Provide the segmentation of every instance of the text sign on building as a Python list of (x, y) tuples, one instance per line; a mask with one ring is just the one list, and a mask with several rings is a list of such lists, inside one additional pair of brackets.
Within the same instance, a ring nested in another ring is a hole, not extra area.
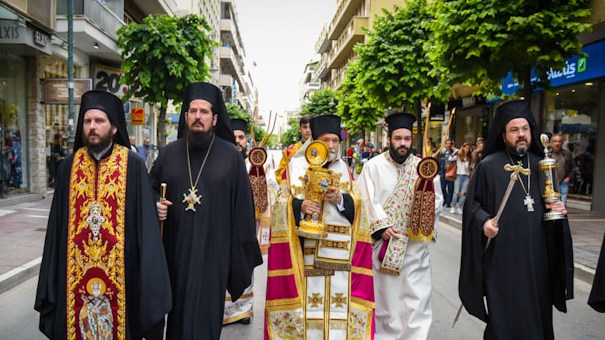
[(145, 113), (144, 108), (131, 108), (131, 125), (144, 125), (145, 117)]
[[(44, 104), (68, 104), (68, 80), (65, 78), (48, 78), (44, 80)], [(74, 79), (74, 104), (80, 104), (81, 96), (87, 91), (92, 89), (92, 79)]]
[[(565, 68), (558, 70), (549, 69), (548, 73), (548, 77), (551, 86), (556, 87), (575, 83), (605, 76), (605, 49), (605, 40), (600, 41), (583, 47), (582, 51), (588, 55), (588, 57), (574, 56), (566, 60), (566, 64)], [(510, 72), (502, 81), (502, 93), (506, 95), (511, 95), (520, 89), (520, 85), (514, 81)], [(532, 70), (531, 83), (539, 80)]]
[(95, 64), (93, 67), (93, 73), (94, 89), (99, 90), (110, 92), (120, 98), (128, 92), (128, 86), (120, 84), (120, 80), (124, 73), (121, 69), (103, 65)]

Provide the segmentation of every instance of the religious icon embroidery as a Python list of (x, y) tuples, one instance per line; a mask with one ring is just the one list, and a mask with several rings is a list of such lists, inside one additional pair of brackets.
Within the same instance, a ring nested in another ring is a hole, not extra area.
[(88, 295), (81, 294), (83, 305), (79, 315), (79, 321), (80, 333), (83, 339), (113, 339), (113, 315), (111, 305), (109, 300), (105, 295), (106, 286), (101, 278), (93, 278), (88, 281), (86, 288)]

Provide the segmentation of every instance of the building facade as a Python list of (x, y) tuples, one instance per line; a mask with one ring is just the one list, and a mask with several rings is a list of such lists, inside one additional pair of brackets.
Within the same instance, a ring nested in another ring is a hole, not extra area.
[[(0, 39), (0, 129), (2, 136), (2, 169), (0, 197), (28, 192), (35, 194), (44, 195), (53, 183), (53, 176), (62, 158), (69, 153), (74, 134), (79, 98), (83, 92), (92, 89), (100, 89), (122, 96), (126, 89), (119, 84), (121, 59), (117, 46), (117, 29), (130, 22), (139, 22), (148, 14), (162, 13), (173, 15), (177, 9), (175, 0), (74, 0), (73, 43), (75, 112), (68, 112), (67, 82), (68, 74), (68, 43), (67, 2), (52, 0), (1, 0), (0, 5), (0, 23), (2, 35)], [(128, 131), (140, 138), (155, 136), (154, 131), (146, 131), (130, 126)], [(129, 112), (131, 107), (144, 107), (143, 102), (129, 102), (124, 107)], [(146, 116), (149, 120), (154, 116), (147, 105)], [(147, 128), (155, 126), (151, 122)]]

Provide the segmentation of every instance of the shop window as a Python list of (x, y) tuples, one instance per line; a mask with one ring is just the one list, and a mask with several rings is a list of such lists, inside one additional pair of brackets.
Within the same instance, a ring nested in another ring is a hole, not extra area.
[(580, 173), (572, 181), (570, 188), (570, 198), (588, 200), (592, 199), (595, 146), (597, 134), (597, 120), (600, 109), (599, 104), (599, 93), (603, 82), (597, 80), (571, 86), (559, 88), (554, 92), (545, 96), (545, 111), (543, 132), (562, 133), (564, 140), (564, 148), (570, 150)]
[(0, 184), (0, 198), (13, 194), (28, 192), (28, 165), (26, 129), (26, 110), (25, 77), (26, 73), (24, 59), (13, 55), (0, 53), (0, 64), (8, 66), (0, 68)]

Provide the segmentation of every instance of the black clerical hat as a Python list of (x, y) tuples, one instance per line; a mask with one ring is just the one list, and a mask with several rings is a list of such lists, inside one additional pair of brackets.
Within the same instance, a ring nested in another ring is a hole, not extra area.
[(508, 122), (517, 118), (523, 118), (527, 120), (531, 129), (531, 143), (529, 149), (531, 151), (538, 155), (543, 155), (543, 151), (540, 145), (539, 133), (537, 124), (528, 102), (520, 100), (514, 100), (505, 102), (497, 107), (495, 115), (485, 143), (485, 151), (483, 155), (484, 159), (489, 154), (505, 149), (505, 144), (502, 137), (502, 133), (505, 132), (505, 127)]
[(126, 125), (124, 109), (123, 104), (119, 98), (109, 92), (98, 90), (92, 90), (84, 93), (81, 98), (81, 103), (79, 112), (73, 151), (75, 151), (84, 146), (83, 133), (83, 124), (85, 112), (91, 109), (97, 109), (106, 113), (112, 125), (117, 127), (117, 132), (113, 139), (114, 143), (129, 147), (130, 145), (128, 133)]
[(388, 126), (388, 131), (389, 135), (395, 130), (402, 128), (408, 129), (408, 130), (412, 131), (413, 127), (413, 123), (414, 123), (416, 119), (414, 115), (408, 113), (400, 112), (396, 112), (386, 117), (385, 120)]
[(315, 140), (320, 136), (327, 133), (337, 134), (340, 140), (341, 138), (340, 131), (340, 127), (341, 117), (334, 115), (323, 115), (321, 116), (317, 116), (312, 118), (310, 122), (310, 126), (313, 140)]
[(246, 120), (239, 118), (232, 118), (231, 120), (231, 124), (232, 130), (239, 130), (244, 132), (245, 133), (249, 132), (248, 131), (248, 124), (246, 121)]
[(214, 128), (214, 133), (218, 136), (230, 142), (235, 143), (233, 132), (230, 125), (229, 116), (224, 101), (222, 91), (214, 85), (206, 82), (196, 82), (188, 85), (184, 93), (180, 118), (179, 122), (177, 138), (180, 138), (186, 135), (187, 128), (185, 120), (185, 114), (188, 112), (191, 101), (197, 99), (207, 100), (212, 106), (212, 112), (218, 116), (216, 125)]

